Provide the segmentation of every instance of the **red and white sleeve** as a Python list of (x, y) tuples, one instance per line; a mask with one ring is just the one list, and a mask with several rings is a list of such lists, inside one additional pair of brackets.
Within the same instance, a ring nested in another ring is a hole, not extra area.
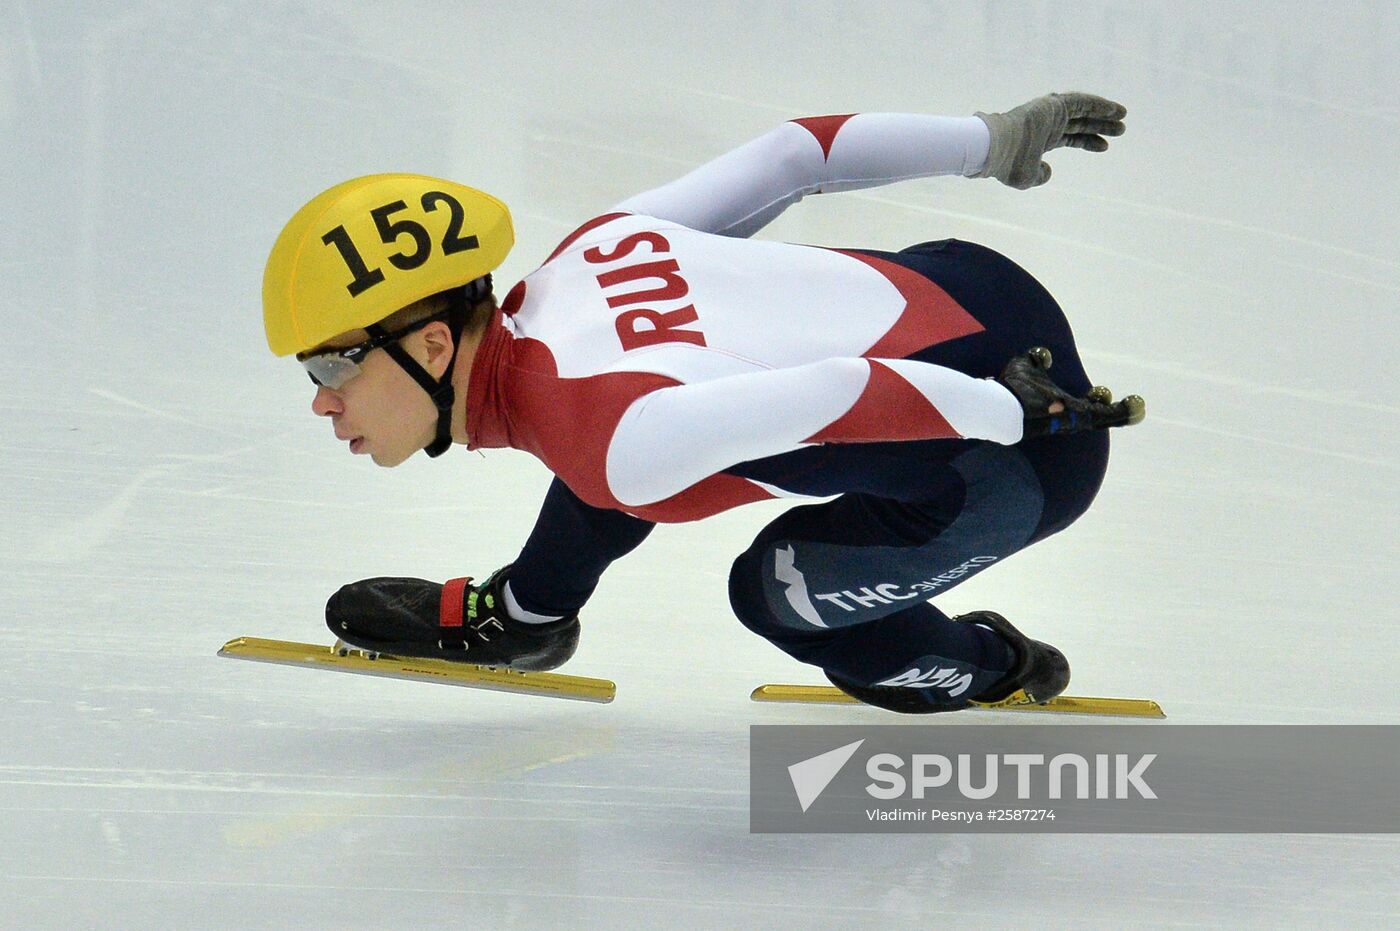
[(979, 379), (943, 366), (903, 359), (834, 358), (799, 366), (744, 374), (658, 389), (633, 402), (619, 422), (608, 447), (606, 473), (610, 491), (623, 505), (638, 506), (661, 501), (736, 463), (784, 453), (812, 444), (925, 439), (979, 438), (1009, 445), (1022, 440), (1024, 413), (1014, 394), (992, 379)]
[(699, 230), (737, 237), (752, 235), (805, 195), (868, 188), (910, 179), (939, 175), (973, 176), (984, 166), (990, 139), (987, 125), (979, 119), (890, 113), (811, 117), (789, 121), (762, 136), (703, 165), (678, 180), (623, 201), (613, 209), (668, 220)]

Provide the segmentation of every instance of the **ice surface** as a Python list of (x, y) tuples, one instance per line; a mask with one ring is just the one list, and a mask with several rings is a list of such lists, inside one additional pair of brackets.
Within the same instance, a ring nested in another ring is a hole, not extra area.
[(1096, 506), (1077, 526), (945, 596), (949, 610), (995, 607), (1070, 654), (1078, 691), (1158, 698), (1176, 723), (1400, 723), (1396, 684), (1400, 249), (1400, 8), (1394, 3), (699, 3), (10, 3), (0, 18), (0, 189), (4, 205), (0, 559), (0, 925), (11, 927), (807, 927), (1229, 925), (1382, 927), (1400, 922), (1392, 837), (756, 836), (747, 829), (747, 725), (783, 722), (893, 722), (877, 711), (755, 706), (746, 695), (759, 681), (819, 680), (732, 620), (723, 585), (730, 561), (783, 505), (757, 505), (702, 523), (663, 529), (603, 579), (572, 671), (617, 679), (615, 705), (581, 705), (217, 660), (214, 649), (236, 634), (319, 641), (324, 597), (344, 581), (376, 574), (481, 575), (515, 555), (549, 476), (524, 453), (460, 453), (386, 472), (349, 456), (311, 412), (305, 375), (265, 351), (259, 318), (261, 265), (280, 226), (309, 196), (349, 176), (397, 169), (449, 176), (494, 192), (514, 208), (520, 242), (498, 277), (506, 284), (529, 272), (580, 221), (796, 116), (881, 110), (957, 114), (1008, 108), (1046, 90), (1089, 89), (1127, 103), (1129, 133), (1104, 156), (1057, 152), (1050, 186), (1022, 194), (988, 181), (941, 179), (805, 200), (762, 235), (802, 242), (890, 249), (945, 236), (986, 242), (1032, 270), (1067, 309), (1094, 379), (1150, 400), (1148, 422), (1116, 437), (1111, 471)]

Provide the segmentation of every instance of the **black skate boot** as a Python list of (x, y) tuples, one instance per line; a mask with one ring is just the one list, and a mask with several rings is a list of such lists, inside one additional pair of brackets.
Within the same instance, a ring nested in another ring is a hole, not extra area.
[(974, 697), (950, 700), (928, 689), (858, 684), (825, 670), (826, 677), (840, 690), (866, 704), (905, 714), (921, 714), (960, 710), (976, 706), (987, 707), (1042, 703), (1060, 694), (1069, 683), (1069, 666), (1063, 655), (1055, 647), (1025, 637), (1001, 615), (987, 610), (956, 616), (955, 621), (980, 624), (992, 630), (1008, 643), (1015, 657), (1012, 667), (998, 683)]
[(452, 580), (445, 585), (414, 578), (373, 578), (345, 585), (331, 597), (326, 606), (326, 624), (339, 640), (365, 651), (404, 657), (422, 657), (530, 671), (552, 670), (567, 661), (577, 649), (580, 627), (577, 615), (546, 623), (525, 623), (509, 617), (500, 594), (509, 566), (498, 571), (478, 587), (469, 586), (470, 579)]
[[(1054, 359), (1046, 347), (1034, 347), (1024, 354), (1014, 357), (1006, 366), (997, 380), (1017, 397), (1025, 412), (1024, 438), (1129, 425), (1141, 422), (1145, 416), (1145, 401), (1137, 395), (1131, 395), (1114, 404), (1107, 388), (1096, 387), (1084, 398), (1077, 398), (1062, 390), (1047, 374)], [(1061, 409), (1051, 412), (1057, 404)]]
[(864, 704), (903, 714), (925, 714), (960, 710), (973, 706), (967, 699), (951, 699), (931, 694), (931, 690), (917, 688), (858, 684), (825, 669), (824, 674), (834, 686)]
[(1061, 694), (1068, 685), (1070, 673), (1068, 662), (1058, 649), (1048, 644), (1026, 637), (1001, 615), (990, 611), (980, 611), (958, 616), (957, 620), (982, 625), (999, 634), (1010, 646), (1016, 656), (1016, 661), (1003, 680), (971, 700), (972, 704), (980, 706), (1002, 706), (1043, 703)]

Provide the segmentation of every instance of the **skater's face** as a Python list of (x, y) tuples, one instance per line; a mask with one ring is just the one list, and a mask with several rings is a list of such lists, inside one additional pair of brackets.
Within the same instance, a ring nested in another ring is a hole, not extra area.
[[(311, 406), (316, 415), (329, 418), (337, 439), (348, 443), (352, 454), (368, 454), (379, 467), (395, 467), (434, 440), (437, 412), (426, 392), (381, 348), (364, 355), (356, 373), (337, 388), (318, 385)], [(451, 333), (445, 325), (438, 322), (404, 336), (399, 344), (435, 378), (440, 377), (447, 367), (451, 349)], [(353, 330), (318, 347), (316, 351), (342, 349), (364, 342), (369, 336), (364, 330)]]

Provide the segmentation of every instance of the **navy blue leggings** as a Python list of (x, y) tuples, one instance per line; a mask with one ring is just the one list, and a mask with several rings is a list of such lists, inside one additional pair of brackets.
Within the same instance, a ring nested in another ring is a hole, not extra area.
[[(794, 657), (860, 684), (910, 687), (932, 705), (959, 703), (984, 691), (1002, 678), (1014, 659), (1002, 639), (985, 628), (952, 620), (926, 600), (1073, 522), (1092, 503), (1106, 470), (1109, 444), (1106, 431), (1037, 438), (1009, 447), (983, 441), (948, 440), (865, 444), (829, 444), (743, 464), (727, 471), (798, 492), (841, 496), (829, 502), (793, 508), (769, 524), (734, 563), (730, 578), (730, 600), (740, 621)], [(946, 240), (915, 245), (897, 253), (869, 252), (912, 269), (936, 282), (986, 328), (981, 332), (929, 347), (910, 356), (984, 378), (998, 374), (1012, 356), (1038, 344), (1051, 348), (1055, 360), (1051, 373), (1062, 388), (1080, 396), (1091, 388), (1062, 310), (1038, 282), (1005, 257), (974, 243)]]

